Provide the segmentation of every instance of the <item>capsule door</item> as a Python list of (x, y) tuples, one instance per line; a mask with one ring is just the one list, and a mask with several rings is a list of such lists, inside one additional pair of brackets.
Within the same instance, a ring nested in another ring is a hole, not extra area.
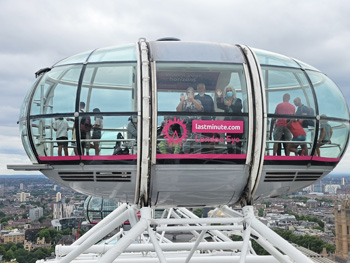
[[(150, 188), (150, 196), (152, 204), (159, 206), (205, 206), (236, 203), (241, 197), (246, 187), (249, 176), (249, 167), (247, 163), (249, 132), (248, 88), (246, 74), (246, 68), (243, 64), (244, 59), (236, 46), (229, 46), (220, 52), (239, 55), (239, 59), (235, 58), (229, 61), (222, 61), (222, 56), (217, 56), (221, 46), (192, 45), (187, 43), (166, 43), (150, 42), (153, 79), (152, 85), (153, 93), (153, 116), (152, 158)], [(212, 58), (204, 57), (200, 49), (212, 49)], [(190, 56), (197, 56), (193, 63)], [(225, 107), (229, 102), (231, 107)], [(164, 53), (165, 48), (170, 51)]]

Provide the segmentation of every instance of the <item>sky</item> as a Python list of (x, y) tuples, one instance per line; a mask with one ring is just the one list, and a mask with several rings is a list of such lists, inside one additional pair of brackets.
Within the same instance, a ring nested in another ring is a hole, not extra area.
[[(139, 38), (143, 37), (150, 41), (169, 36), (178, 38), (185, 41), (204, 41), (241, 44), (290, 56), (312, 65), (328, 75), (341, 89), (348, 103), (350, 102), (350, 18), (350, 2), (345, 0), (302, 0), (271, 0), (267, 1), (255, 0), (222, 0), (218, 1), (206, 0), (108, 0), (62, 0), (58, 1), (46, 0), (0, 0), (0, 113), (0, 175), (24, 174), (6, 169), (7, 164), (30, 164), (22, 146), (17, 121), (24, 96), (35, 80), (34, 73), (41, 68), (49, 67), (63, 58), (97, 48), (137, 42)], [(350, 152), (349, 149), (333, 173), (348, 173), (350, 169)]]

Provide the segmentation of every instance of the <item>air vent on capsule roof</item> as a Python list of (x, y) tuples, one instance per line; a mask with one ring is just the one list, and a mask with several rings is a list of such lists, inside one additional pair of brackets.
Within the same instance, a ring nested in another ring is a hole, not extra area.
[(163, 37), (165, 38), (160, 38), (156, 40), (158, 41), (182, 41), (180, 39), (173, 37)]

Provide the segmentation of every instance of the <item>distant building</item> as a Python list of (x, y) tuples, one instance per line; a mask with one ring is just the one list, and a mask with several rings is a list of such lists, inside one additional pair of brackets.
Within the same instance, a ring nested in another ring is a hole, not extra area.
[(327, 184), (325, 187), (325, 192), (328, 192), (330, 194), (335, 194), (333, 195), (337, 194), (337, 189), (339, 189), (342, 187), (338, 184)]
[(348, 259), (348, 256), (350, 252), (350, 203), (348, 199), (340, 204), (339, 203), (335, 203), (335, 222), (336, 244), (336, 258), (340, 258), (336, 261), (342, 262), (340, 261)]
[(64, 230), (68, 228), (71, 229), (78, 229), (83, 221), (85, 221), (85, 218), (81, 217), (71, 217), (69, 218), (53, 219), (51, 222), (52, 226), (57, 230)]
[(3, 197), (5, 192), (4, 189), (4, 185), (2, 184), (0, 184), (0, 197)]
[(56, 202), (57, 202), (61, 201), (62, 197), (61, 193), (59, 192), (57, 192), (56, 195)]
[(20, 183), (20, 190), (24, 190), (24, 184), (22, 183)]
[(73, 205), (69, 205), (61, 202), (58, 202), (53, 204), (53, 219), (58, 219), (71, 217), (73, 213), (74, 207)]
[(29, 211), (29, 218), (30, 218), (32, 222), (39, 219), (39, 218), (43, 216), (43, 208), (39, 207), (31, 209)]
[(24, 242), (25, 238), (25, 232), (22, 230), (15, 229), (15, 230), (4, 232), (1, 235), (1, 239), (4, 244), (11, 243), (15, 243), (15, 244)]
[(28, 201), (29, 197), (30, 197), (30, 193), (20, 192), (22, 193), (17, 193), (16, 195), (16, 199), (20, 201), (20, 202), (24, 202)]

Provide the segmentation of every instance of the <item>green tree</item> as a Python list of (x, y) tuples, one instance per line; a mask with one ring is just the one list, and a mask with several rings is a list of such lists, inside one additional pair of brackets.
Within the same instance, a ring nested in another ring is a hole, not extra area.
[(267, 208), (271, 206), (269, 205), (273, 204), (269, 201), (263, 201), (262, 204), (265, 204)]
[(8, 250), (4, 255), (4, 259), (8, 261), (10, 261), (10, 260), (15, 258), (15, 256), (13, 250)]
[(6, 217), (6, 214), (2, 211), (0, 211), (0, 218)]

